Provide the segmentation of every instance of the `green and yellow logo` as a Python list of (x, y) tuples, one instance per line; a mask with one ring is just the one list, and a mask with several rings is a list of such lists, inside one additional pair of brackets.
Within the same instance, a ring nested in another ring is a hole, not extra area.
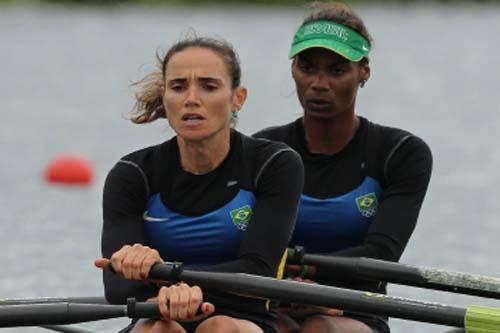
[(359, 197), (355, 199), (358, 209), (362, 216), (369, 218), (375, 216), (377, 209), (378, 205), (376, 193), (372, 192)]
[(230, 211), (230, 215), (234, 225), (239, 229), (243, 231), (247, 229), (248, 224), (252, 217), (253, 213), (252, 209), (250, 205), (246, 205), (244, 206)]

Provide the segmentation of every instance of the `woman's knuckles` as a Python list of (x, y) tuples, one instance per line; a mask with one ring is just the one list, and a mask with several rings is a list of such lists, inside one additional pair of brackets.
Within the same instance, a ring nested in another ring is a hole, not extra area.
[(157, 259), (153, 257), (148, 257), (142, 262), (143, 266), (149, 267), (153, 265), (157, 262)]
[(171, 300), (170, 302), (171, 306), (176, 308), (181, 309), (187, 308), (189, 304), (188, 303), (187, 301), (179, 300)]

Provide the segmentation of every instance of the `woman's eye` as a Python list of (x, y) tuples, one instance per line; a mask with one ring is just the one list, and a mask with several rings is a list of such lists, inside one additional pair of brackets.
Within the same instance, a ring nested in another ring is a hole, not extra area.
[(301, 63), (303, 64), (299, 64), (299, 67), (302, 72), (306, 73), (310, 73), (314, 70), (313, 66), (310, 65), (306, 63)]
[(218, 89), (217, 85), (213, 84), (208, 84), (204, 85), (205, 90), (210, 91), (214, 91)]
[(345, 73), (346, 71), (346, 69), (341, 67), (335, 67), (331, 68), (331, 73), (333, 73), (335, 75), (341, 75)]
[(183, 90), (184, 88), (184, 86), (182, 85), (176, 84), (178, 85), (172, 85), (171, 84), (170, 89), (176, 92), (179, 92)]

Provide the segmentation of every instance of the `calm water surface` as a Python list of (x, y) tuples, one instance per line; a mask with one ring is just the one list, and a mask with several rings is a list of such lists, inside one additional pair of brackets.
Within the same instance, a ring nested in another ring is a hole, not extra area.
[[(288, 122), (300, 115), (287, 58), (290, 39), (302, 16), (302, 10), (241, 8), (221, 9), (143, 8), (136, 7), (92, 8), (13, 6), (0, 6), (0, 145), (1, 149), (0, 238), (3, 250), (0, 256), (0, 298), (47, 296), (86, 296), (102, 294), (100, 271), (92, 267), (92, 261), (99, 253), (101, 188), (107, 172), (122, 155), (136, 149), (161, 142), (173, 134), (165, 122), (144, 126), (134, 126), (124, 119), (134, 103), (129, 83), (153, 68), (155, 50), (165, 50), (169, 43), (192, 31), (227, 38), (238, 49), (242, 61), (244, 81), (251, 93), (240, 117), (239, 130), (249, 134), (264, 127)], [(497, 145), (500, 139), (500, 70), (498, 64), (500, 41), (495, 32), (500, 31), (500, 7), (372, 7), (358, 8), (376, 41), (372, 59), (372, 77), (358, 99), (358, 112), (374, 121), (407, 129), (424, 138), (432, 148), (435, 161), (433, 177), (417, 228), (402, 259), (406, 263), (490, 275), (500, 276), (499, 251), (500, 149)], [(62, 152), (77, 152), (92, 160), (96, 173), (95, 183), (89, 188), (50, 187), (43, 182), (43, 170), (49, 159)], [(499, 305), (493, 301), (390, 285), (389, 294), (463, 306), (473, 303)], [(393, 332), (444, 332), (446, 327), (392, 320)], [(89, 323), (84, 326), (112, 333), (125, 324), (126, 319)], [(40, 332), (34, 329), (5, 329), (4, 332)]]

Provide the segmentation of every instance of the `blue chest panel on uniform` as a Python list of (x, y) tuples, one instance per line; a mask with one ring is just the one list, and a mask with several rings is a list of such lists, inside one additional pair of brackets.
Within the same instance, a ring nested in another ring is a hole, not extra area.
[(144, 228), (147, 246), (157, 249), (164, 260), (173, 261), (179, 261), (190, 264), (205, 264), (222, 262), (235, 259), (248, 223), (250, 222), (256, 199), (252, 192), (240, 190), (236, 196), (224, 206), (206, 214), (195, 216), (182, 215), (166, 207), (160, 198), (160, 194), (156, 194), (150, 197), (144, 216)]
[(302, 194), (295, 230), (291, 242), (292, 246), (299, 245), (304, 246), (308, 252), (330, 252), (361, 244), (364, 239), (378, 207), (379, 199), (382, 190), (378, 181), (367, 176), (362, 183), (354, 190), (339, 197), (323, 199), (318, 199)]

